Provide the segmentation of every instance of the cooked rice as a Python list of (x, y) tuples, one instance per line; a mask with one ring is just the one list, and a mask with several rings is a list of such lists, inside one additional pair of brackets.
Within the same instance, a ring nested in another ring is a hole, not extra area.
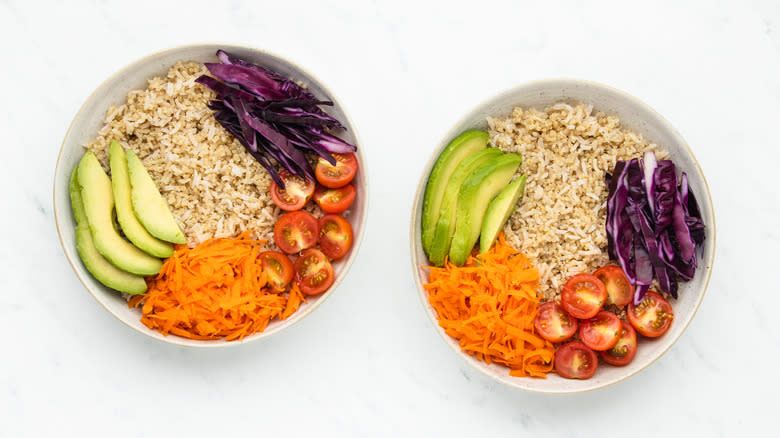
[(558, 103), (541, 112), (531, 108), (515, 108), (510, 116), (504, 119), (487, 118), (491, 144), (505, 151), (520, 153), (523, 157), (520, 171), (527, 175), (525, 196), (505, 227), (506, 240), (531, 259), (540, 271), (540, 292), (546, 301), (558, 296), (565, 281), (574, 274), (592, 271), (608, 262), (606, 233), (605, 229), (607, 188), (604, 180), (605, 172), (612, 170), (617, 161), (637, 157), (647, 150), (655, 151), (659, 159), (667, 158), (668, 154), (636, 133), (621, 128), (619, 118), (600, 113), (593, 114), (591, 105)]
[(164, 77), (149, 79), (147, 89), (128, 92), (126, 104), (108, 109), (103, 127), (95, 140), (85, 147), (95, 152), (104, 167), (108, 169), (107, 149), (111, 140), (116, 140), (139, 156), (171, 208), (191, 246), (213, 237), (232, 237), (245, 230), (253, 230), (257, 237), (272, 242), (273, 227), (279, 212), (269, 197), (270, 176), (236, 139), (221, 127), (207, 107), (207, 102), (215, 97), (215, 92), (193, 81), (208, 70), (202, 65), (194, 62), (177, 62)]

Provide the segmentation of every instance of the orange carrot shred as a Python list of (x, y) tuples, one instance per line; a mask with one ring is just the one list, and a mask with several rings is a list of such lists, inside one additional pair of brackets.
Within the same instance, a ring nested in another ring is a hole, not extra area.
[(239, 340), (255, 332), (262, 332), (273, 319), (284, 320), (294, 313), (305, 300), (295, 284), (289, 292), (281, 294), (267, 286), (267, 275), (262, 268), (262, 261), (257, 258), (264, 241), (251, 239), (248, 230), (235, 238), (223, 238), (211, 239), (193, 248), (182, 245), (177, 245), (173, 256), (165, 260), (159, 273), (154, 277), (147, 278), (148, 289), (145, 294), (133, 296), (127, 306), (134, 308), (141, 307), (141, 322), (149, 328), (160, 331), (164, 335), (172, 334), (192, 339), (203, 340), (224, 339), (228, 341)]
[(519, 377), (544, 377), (553, 369), (554, 345), (535, 334), (533, 322), (539, 305), (539, 298), (536, 292), (539, 274), (526, 257), (508, 246), (502, 233), (488, 252), (469, 258), (461, 268), (446, 262), (444, 267), (429, 267), (429, 281), (424, 287), (428, 294), (428, 301), (436, 312), (439, 324), (447, 334), (457, 339), (462, 350), (489, 364), (496, 363), (507, 366), (510, 370), (509, 375)]

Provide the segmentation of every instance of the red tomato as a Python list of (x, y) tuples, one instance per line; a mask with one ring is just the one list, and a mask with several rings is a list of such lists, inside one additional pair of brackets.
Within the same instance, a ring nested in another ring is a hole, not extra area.
[(582, 343), (577, 341), (572, 341), (561, 346), (556, 350), (554, 358), (554, 365), (555, 369), (561, 377), (572, 379), (588, 379), (594, 375), (598, 366), (598, 359), (596, 355), (592, 350)]
[(630, 303), (633, 298), (634, 293), (634, 289), (621, 267), (613, 265), (608, 265), (596, 270), (593, 275), (599, 279), (604, 285), (607, 292), (606, 304), (614, 304), (618, 306), (624, 306)]
[(334, 166), (323, 158), (320, 157), (315, 169), (315, 175), (318, 181), (324, 186), (330, 188), (337, 188), (342, 187), (349, 183), (354, 178), (358, 168), (358, 161), (353, 153), (345, 154), (332, 154), (338, 163)]
[(300, 289), (304, 294), (311, 295), (315, 295), (320, 294), (328, 290), (333, 283), (335, 278), (333, 269), (331, 264), (325, 255), (321, 251), (311, 248), (303, 251), (294, 263), (296, 281)]
[(594, 317), (599, 311), (604, 303), (607, 293), (603, 283), (597, 278), (592, 275), (583, 273), (572, 276), (566, 283), (563, 288), (561, 295), (561, 303), (564, 309), (571, 315), (580, 319), (586, 319)]
[(580, 340), (587, 346), (596, 351), (608, 350), (616, 345), (620, 337), (621, 329), (621, 321), (615, 314), (605, 311), (600, 311), (592, 318), (581, 321), (579, 331)]
[(315, 245), (319, 237), (319, 226), (316, 218), (309, 213), (304, 211), (296, 211), (288, 213), (282, 215), (277, 222), (274, 229), (274, 240), (278, 247), (284, 252), (288, 254), (293, 254)]
[(658, 293), (654, 291), (648, 291), (639, 304), (635, 306), (633, 302), (629, 303), (627, 312), (629, 321), (636, 331), (645, 336), (650, 337), (657, 337), (663, 335), (669, 328), (674, 317), (672, 307), (669, 302)]
[(272, 200), (277, 206), (283, 210), (290, 211), (300, 210), (313, 195), (315, 187), (314, 181), (310, 179), (295, 175), (286, 170), (282, 170), (278, 174), (286, 186), (283, 189), (272, 180), (270, 191)]
[(621, 332), (619, 340), (615, 346), (608, 350), (599, 352), (600, 357), (606, 362), (614, 366), (623, 366), (629, 364), (633, 359), (636, 354), (637, 348), (637, 337), (634, 328), (627, 321), (621, 321)]
[(262, 270), (266, 273), (268, 280), (268, 284), (274, 289), (281, 292), (285, 290), (292, 280), (294, 275), (294, 269), (293, 264), (285, 254), (275, 251), (265, 251), (258, 255), (262, 263)]
[(331, 189), (320, 186), (315, 190), (314, 197), (315, 202), (319, 205), (321, 209), (327, 213), (342, 213), (350, 207), (354, 201), (356, 194), (356, 190), (353, 184), (348, 184), (340, 188)]
[(349, 222), (341, 216), (333, 214), (328, 214), (319, 219), (320, 236), (319, 241), (319, 245), (323, 253), (332, 259), (337, 259), (343, 257), (350, 248), (353, 242), (353, 231)]
[(534, 322), (535, 329), (540, 336), (551, 342), (561, 342), (566, 340), (573, 336), (577, 330), (578, 324), (577, 319), (567, 314), (561, 305), (554, 301), (550, 301), (539, 306)]

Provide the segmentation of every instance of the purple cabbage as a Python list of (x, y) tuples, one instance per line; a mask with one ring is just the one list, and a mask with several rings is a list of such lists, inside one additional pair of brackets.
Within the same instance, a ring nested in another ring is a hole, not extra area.
[(618, 161), (612, 174), (606, 177), (608, 189), (606, 229), (609, 255), (619, 263), (635, 288), (634, 301), (637, 305), (656, 278), (660, 289), (677, 299), (678, 279), (686, 281), (692, 279), (697, 267), (696, 249), (701, 247), (705, 239), (705, 226), (701, 218), (700, 211), (685, 173), (678, 180), (674, 164), (669, 160), (657, 161), (653, 152), (647, 152), (642, 160)]
[(333, 102), (316, 98), (310, 91), (282, 75), (267, 68), (250, 63), (219, 49), (216, 53), (220, 63), (205, 63), (212, 76), (204, 75), (198, 78), (197, 82), (213, 90), (218, 98), (209, 102), (209, 107), (213, 112), (215, 119), (244, 146), (251, 155), (266, 169), (277, 184), (284, 186), (274, 162), (296, 175), (314, 179), (314, 172), (305, 153), (316, 154), (335, 166), (336, 160), (332, 154), (355, 152), (357, 147), (332, 134), (331, 130), (344, 129), (343, 124), (323, 111), (321, 105), (331, 106)]

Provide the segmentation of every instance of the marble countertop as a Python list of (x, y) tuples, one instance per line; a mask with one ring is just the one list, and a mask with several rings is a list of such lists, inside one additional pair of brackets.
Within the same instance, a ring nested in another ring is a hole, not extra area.
[[(780, 422), (776, 409), (780, 390), (774, 366), (780, 361), (779, 298), (776, 276), (780, 238), (780, 192), (777, 188), (780, 110), (780, 4), (772, 1), (668, 2), (521, 2), (517, 1), (455, 2), (325, 0), (308, 2), (120, 1), (36, 2), (0, 0), (3, 100), (0, 116), (4, 158), (0, 163), (4, 236), (0, 248), (0, 329), (4, 337), (0, 358), (0, 436), (105, 435), (120, 436), (324, 435), (329, 436), (493, 436), (532, 434), (539, 436), (592, 436), (610, 430), (629, 436), (747, 436), (777, 432)], [(67, 263), (57, 238), (52, 209), (52, 178), (59, 147), (72, 117), (89, 94), (110, 74), (146, 54), (169, 47), (198, 42), (223, 42), (266, 48), (313, 70), (341, 99), (359, 128), (370, 168), (372, 206), (360, 256), (337, 293), (303, 322), (268, 340), (234, 348), (206, 351), (184, 349), (153, 341), (119, 323), (85, 291)], [(456, 120), (484, 98), (524, 81), (552, 77), (576, 77), (605, 83), (639, 97), (670, 120), (692, 146), (709, 180), (718, 222), (717, 260), (707, 296), (687, 331), (665, 356), (630, 380), (592, 393), (566, 396), (539, 395), (506, 388), (470, 368), (441, 341), (421, 307), (410, 270), (407, 233), (413, 195), (429, 153)]]

